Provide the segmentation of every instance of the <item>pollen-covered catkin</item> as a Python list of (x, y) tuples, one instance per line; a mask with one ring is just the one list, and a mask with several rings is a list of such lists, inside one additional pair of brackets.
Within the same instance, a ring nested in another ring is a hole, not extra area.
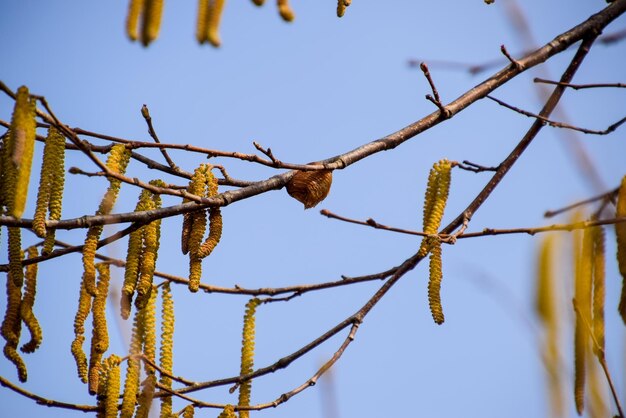
[[(617, 257), (619, 269), (623, 279), (620, 301), (618, 307), (619, 314), (626, 325), (626, 222), (615, 223), (615, 230), (617, 238)], [(626, 175), (622, 179), (618, 194), (616, 206), (616, 217), (626, 217)]]
[[(188, 249), (190, 257), (190, 264), (189, 287), (190, 291), (197, 292), (199, 288), (202, 271), (201, 260), (209, 254), (217, 244), (221, 235), (222, 225), (221, 214), (217, 208), (212, 208), (211, 212), (213, 215), (212, 224), (213, 232), (210, 231), (207, 241), (203, 246), (202, 241), (206, 228), (207, 221), (206, 210), (202, 210), (190, 213), (183, 223), (182, 242), (182, 246), (183, 252)], [(195, 170), (189, 185), (187, 191), (198, 196), (212, 197), (217, 194), (217, 180), (211, 171), (213, 167), (208, 164), (202, 164)]]
[[(218, 417), (219, 418), (236, 418), (236, 415), (234, 411), (234, 407), (231, 405), (226, 405), (223, 410)], [(242, 411), (241, 410), (240, 415)], [(246, 413), (248, 413), (247, 410)]]
[(195, 410), (193, 404), (189, 404), (183, 409), (182, 413), (182, 417), (185, 418), (194, 418), (194, 414)]
[(351, 5), (351, 0), (338, 0), (337, 9), (337, 16), (342, 18), (345, 13), (346, 8)]
[[(16, 349), (19, 343), (21, 331), (20, 306), (22, 297), (22, 292), (21, 285), (17, 286), (12, 278), (12, 272), (10, 269), (9, 276), (6, 281), (7, 291), (7, 304), (5, 314), (1, 328), (1, 333), (6, 342), (3, 351), (5, 357), (15, 365), (18, 373), (18, 377), (21, 382), (27, 381), (27, 371), (26, 366)], [(21, 250), (20, 253), (20, 274), (24, 274), (21, 268)]]
[(120, 366), (121, 358), (118, 356), (113, 354), (105, 360), (103, 368), (106, 370), (104, 378), (105, 382), (104, 389), (101, 393), (105, 396), (104, 407), (105, 405), (105, 418), (116, 418), (118, 414), (118, 401), (120, 390), (120, 382), (121, 378), (120, 373)]
[[(25, 281), (24, 291), (20, 307), (20, 313), (22, 320), (29, 330), (31, 337), (30, 341), (26, 343), (21, 347), (21, 351), (25, 353), (32, 353), (39, 347), (42, 341), (42, 329), (38, 321), (33, 312), (33, 308), (35, 300), (37, 283), (37, 275), (38, 265), (35, 263), (26, 266)], [(29, 259), (37, 257), (38, 253), (37, 247), (28, 247), (27, 254)]]
[[(160, 366), (161, 370), (171, 375), (173, 368), (173, 344), (174, 322), (174, 308), (169, 281), (162, 286), (162, 304), (161, 327)], [(161, 418), (170, 418), (172, 411), (172, 398), (168, 396), (161, 397)], [(171, 390), (172, 384), (172, 379), (161, 372), (160, 381), (160, 385)]]
[(142, 18), (142, 27), (141, 40), (143, 45), (147, 46), (158, 37), (162, 16), (163, 6), (164, 0), (145, 0)]
[(225, 0), (210, 0), (207, 10), (208, 15), (207, 18), (207, 29), (206, 40), (210, 43), (215, 47), (219, 47), (221, 44), (219, 33), (219, 28), (225, 2)]
[[(102, 225), (89, 227), (83, 249), (83, 265), (84, 271), (82, 280), (86, 291), (94, 297), (96, 293), (94, 260), (98, 242), (103, 229)], [(110, 171), (120, 174), (124, 174), (130, 158), (130, 151), (122, 144), (116, 144), (112, 146), (106, 165)], [(110, 213), (113, 208), (119, 192), (121, 181), (112, 177), (109, 180), (109, 186), (95, 215), (105, 215)]]
[(36, 122), (35, 118), (36, 102), (30, 95), (27, 86), (21, 86), (17, 92), (9, 133), (7, 156), (4, 163), (6, 192), (5, 197), (8, 208), (8, 213), (15, 218), (21, 218), (25, 207), (31, 170), (36, 134)]
[(92, 328), (91, 351), (89, 362), (89, 391), (93, 394), (98, 392), (98, 384), (99, 368), (103, 353), (107, 350), (109, 345), (108, 328), (106, 318), (106, 303), (110, 279), (110, 265), (105, 263), (99, 263), (95, 266), (98, 271), (99, 277), (97, 289), (97, 293), (93, 300), (92, 309)]
[[(65, 180), (65, 138), (55, 127), (50, 127), (47, 135), (44, 153), (44, 166), (48, 163), (49, 167), (42, 167), (42, 174), (40, 186), (40, 191), (44, 180), (43, 172), (48, 172), (48, 176), (45, 180), (46, 187), (49, 187), (49, 192), (42, 192), (42, 199), (48, 199), (45, 203), (42, 202), (43, 209), (39, 209), (39, 195), (37, 202), (37, 210), (43, 211), (43, 215), (35, 213), (35, 220), (39, 215), (44, 217), (47, 210), (49, 220), (57, 220), (61, 219), (63, 193)], [(55, 229), (45, 230), (45, 223), (43, 230), (38, 231), (45, 234), (45, 238), (42, 251), (42, 255), (46, 255), (53, 251), (55, 236)]]
[(433, 319), (440, 326), (444, 321), (444, 317), (441, 299), (441, 284), (443, 275), (442, 272), (442, 255), (441, 244), (439, 243), (432, 246), (430, 256), (429, 272), (428, 295), (429, 305)]
[[(254, 365), (255, 335), (255, 319), (256, 310), (261, 302), (258, 298), (253, 298), (247, 302), (243, 323), (242, 340), (240, 376), (252, 373)], [(238, 406), (250, 406), (251, 384), (251, 379), (240, 383), (239, 392), (239, 397)], [(239, 418), (249, 418), (249, 411), (241, 410), (239, 414)]]
[(141, 355), (142, 349), (142, 330), (139, 324), (141, 320), (140, 318), (144, 312), (139, 310), (135, 312), (132, 332), (129, 357), (127, 363), (127, 368), (124, 386), (123, 397), (120, 415), (120, 418), (131, 418), (134, 414), (139, 391), (140, 361), (137, 356)]
[[(146, 357), (153, 362), (155, 362), (156, 348), (156, 300), (159, 288), (153, 287), (148, 302), (143, 310), (142, 322), (140, 325), (142, 332), (143, 353)], [(147, 375), (155, 374), (155, 370), (148, 363), (144, 363), (144, 369)]]
[(144, 6), (144, 0), (130, 0), (128, 9), (128, 13), (126, 23), (126, 29), (127, 35), (132, 41), (136, 41), (139, 36), (138, 28), (140, 15), (142, 13)]
[(83, 344), (85, 340), (84, 334), (85, 330), (84, 325), (87, 317), (91, 309), (92, 296), (87, 293), (83, 284), (81, 284), (80, 289), (78, 306), (74, 321), (74, 328), (75, 338), (71, 345), (71, 351), (76, 363), (78, 375), (83, 383), (87, 383), (87, 373), (88, 375), (87, 358), (83, 350)]
[[(439, 229), (448, 197), (451, 180), (451, 171), (452, 165), (448, 160), (443, 159), (436, 163), (430, 171), (425, 195), (423, 213), (423, 232), (430, 235), (437, 233)], [(424, 237), (418, 253), (421, 257), (425, 257), (429, 250), (429, 247), (434, 244), (432, 237)]]
[(148, 375), (142, 384), (143, 387), (140, 395), (138, 401), (138, 407), (136, 413), (135, 418), (148, 418), (154, 396), (155, 389), (156, 385), (156, 377), (153, 373)]
[(289, 4), (288, 0), (277, 0), (278, 10), (279, 8), (279, 13), (283, 20), (287, 22), (292, 22), (295, 18), (295, 14)]

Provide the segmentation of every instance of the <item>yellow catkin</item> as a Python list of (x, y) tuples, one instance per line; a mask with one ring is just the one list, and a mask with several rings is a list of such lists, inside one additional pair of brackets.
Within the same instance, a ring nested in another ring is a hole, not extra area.
[(219, 418), (236, 418), (236, 415), (234, 411), (234, 407), (231, 405), (226, 405), (223, 410), (218, 417)]
[(337, 9), (337, 16), (342, 18), (345, 13), (347, 7), (350, 6), (351, 2), (351, 0), (338, 0)]
[(74, 322), (74, 328), (75, 338), (71, 345), (71, 351), (76, 363), (78, 375), (82, 382), (87, 384), (87, 360), (86, 355), (83, 350), (83, 344), (85, 340), (84, 334), (85, 330), (84, 325), (87, 317), (91, 309), (92, 297), (86, 291), (83, 284), (81, 284), (80, 289), (78, 307)]
[(0, 215), (4, 215), (7, 203), (5, 194), (8, 190), (7, 181), (7, 170), (5, 162), (8, 158), (8, 153), (9, 145), (8, 141), (9, 137), (9, 131), (0, 136)]
[(588, 416), (592, 418), (598, 418), (611, 417), (609, 406), (609, 392), (607, 387), (605, 378), (600, 365), (596, 360), (589, 356), (587, 365), (589, 394), (588, 399)]
[(19, 337), (21, 328), (20, 315), (20, 307), (22, 295), (22, 289), (24, 273), (22, 266), (23, 253), (21, 249), (21, 232), (19, 228), (9, 227), (9, 271), (7, 279), (7, 305), (4, 319), (2, 325), (2, 335), (8, 342), (11, 341), (16, 347), (19, 342)]
[[(153, 274), (155, 269), (159, 240), (157, 236), (158, 230), (156, 222), (153, 222), (146, 225), (141, 228), (142, 234), (142, 249), (140, 253), (141, 257), (139, 261), (138, 277), (136, 290), (137, 294), (135, 304), (138, 308), (142, 308), (148, 301), (152, 287)], [(147, 210), (154, 208), (151, 198), (149, 203), (146, 207)]]
[(127, 368), (124, 386), (122, 406), (121, 407), (120, 418), (132, 418), (135, 411), (135, 406), (138, 398), (140, 369), (140, 361), (136, 356), (140, 355), (142, 351), (142, 330), (139, 324), (141, 321), (140, 317), (143, 315), (143, 311), (136, 311), (133, 326), (130, 347), (129, 357), (127, 361)]
[(22, 86), (18, 89), (10, 127), (8, 142), (10, 146), (8, 157), (5, 161), (5, 167), (8, 184), (7, 199), (8, 213), (17, 218), (21, 218), (25, 207), (31, 170), (36, 134), (36, 122), (35, 118), (36, 102), (30, 95), (27, 86)]
[(593, 311), (593, 330), (595, 339), (599, 347), (593, 347), (597, 355), (603, 355), (605, 344), (605, 323), (604, 316), (605, 294), (605, 247), (604, 243), (605, 239), (603, 227), (599, 226), (591, 229), (593, 244), (592, 256), (593, 286), (592, 313)]
[(143, 45), (147, 46), (157, 38), (160, 30), (164, 0), (145, 0), (142, 17), (142, 25), (141, 40)]
[(551, 416), (556, 418), (564, 416), (563, 385), (561, 375), (559, 345), (558, 296), (555, 291), (554, 273), (554, 253), (556, 245), (556, 237), (548, 234), (540, 243), (537, 262), (535, 310), (545, 329), (545, 338), (543, 343), (542, 354), (548, 377), (549, 394), (550, 398)]
[(194, 418), (194, 414), (195, 410), (193, 404), (190, 404), (185, 407), (182, 412), (182, 417), (185, 418)]
[[(443, 159), (433, 165), (429, 175), (425, 197), (423, 212), (423, 232), (427, 234), (436, 234), (440, 226), (448, 196), (451, 180), (451, 163), (447, 160)], [(430, 246), (434, 244), (432, 238), (424, 236), (418, 254), (423, 258), (428, 252)]]
[(91, 351), (89, 362), (89, 389), (90, 393), (94, 394), (98, 392), (98, 375), (101, 360), (103, 353), (107, 350), (109, 345), (108, 328), (106, 318), (106, 303), (110, 279), (110, 264), (100, 263), (96, 265), (98, 271), (99, 277), (97, 289), (97, 295), (94, 297), (92, 307), (92, 328)]
[[(38, 321), (33, 312), (33, 308), (36, 295), (38, 265), (35, 263), (26, 266), (25, 281), (24, 291), (20, 307), (20, 313), (22, 320), (29, 330), (31, 337), (30, 341), (26, 343), (21, 347), (21, 351), (25, 353), (32, 353), (39, 347), (42, 341), (42, 330)], [(30, 259), (38, 256), (38, 252), (37, 247), (29, 247), (27, 251), (28, 257)]]
[(210, 209), (209, 222), (209, 234), (206, 240), (200, 247), (198, 253), (198, 258), (204, 258), (210, 255), (219, 242), (221, 238), (222, 232), (222, 220), (221, 211), (219, 207), (215, 207)]
[[(50, 140), (50, 146), (53, 147), (50, 152), (52, 161), (52, 166), (50, 184), (50, 191), (48, 205), (49, 220), (60, 220), (62, 211), (62, 202), (65, 179), (65, 137), (55, 130), (49, 132), (46, 144), (47, 147)], [(49, 229), (46, 233), (42, 251), (42, 255), (46, 255), (53, 251), (55, 237), (55, 229)]]
[(132, 41), (136, 41), (139, 37), (139, 33), (138, 28), (140, 15), (143, 10), (144, 6), (144, 0), (130, 0), (128, 9), (128, 13), (126, 23), (126, 29), (127, 35)]
[[(123, 318), (127, 319), (130, 314), (132, 298), (136, 288), (144, 249), (144, 244), (143, 246), (145, 225), (130, 234), (126, 260), (124, 280), (122, 289), (121, 306), (121, 313)], [(152, 202), (149, 191), (144, 189), (141, 193), (134, 212), (138, 212), (147, 210), (152, 206)]]
[(40, 237), (45, 237), (46, 233), (45, 222), (49, 203), (52, 184), (51, 185), (54, 172), (55, 157), (54, 152), (54, 136), (58, 137), (60, 134), (56, 128), (52, 126), (48, 130), (48, 134), (46, 138), (46, 143), (44, 149), (37, 196), (35, 213), (33, 217), (33, 231)]
[[(212, 221), (212, 233), (210, 232), (206, 244), (202, 244), (207, 222), (206, 210), (197, 211), (189, 214), (187, 219), (183, 222), (182, 245), (183, 252), (189, 250), (190, 261), (189, 289), (193, 292), (197, 292), (199, 288), (202, 271), (201, 260), (209, 254), (217, 244), (221, 235), (222, 225), (221, 214), (218, 208), (213, 208), (211, 212), (213, 216)], [(201, 164), (194, 172), (187, 191), (198, 196), (211, 197), (217, 195), (217, 180), (211, 171), (212, 166), (208, 164)]]
[(586, 370), (586, 365), (589, 349), (590, 340), (587, 328), (587, 324), (591, 324), (592, 263), (592, 258), (593, 238), (591, 233), (587, 228), (583, 234), (582, 240), (576, 237), (581, 234), (574, 234), (574, 239), (575, 277), (575, 288), (574, 301), (577, 311), (575, 329), (575, 342), (574, 346), (575, 350), (575, 371), (574, 394), (577, 412), (581, 415), (584, 409)]
[[(156, 307), (157, 289), (155, 286), (151, 292), (148, 302), (143, 310), (143, 314), (141, 326), (142, 333), (143, 353), (145, 356), (153, 362), (155, 362), (156, 346)], [(155, 370), (145, 362), (144, 367), (146, 374), (154, 374)]]
[(277, 0), (277, 3), (280, 15), (284, 21), (291, 22), (295, 19), (295, 14), (289, 4), (288, 0)]
[(221, 44), (219, 33), (219, 27), (223, 10), (225, 4), (225, 0), (210, 0), (207, 10), (207, 31), (206, 40), (210, 43), (215, 47), (219, 47)]
[(429, 305), (433, 319), (440, 326), (444, 321), (444, 317), (441, 299), (441, 284), (443, 275), (442, 272), (442, 257), (441, 244), (434, 244), (431, 250), (430, 257), (429, 271), (428, 294)]
[[(83, 265), (84, 271), (82, 280), (86, 290), (90, 295), (95, 296), (96, 291), (95, 282), (95, 272), (94, 261), (98, 242), (103, 229), (102, 225), (89, 227), (83, 249)], [(130, 158), (130, 151), (122, 144), (116, 144), (112, 146), (106, 165), (110, 171), (120, 174), (124, 174)], [(108, 215), (112, 210), (118, 195), (121, 184), (120, 180), (111, 177), (109, 180), (109, 186), (95, 215)]]
[[(5, 314), (1, 328), (1, 333), (6, 342), (3, 351), (5, 357), (15, 365), (18, 373), (18, 379), (22, 382), (27, 381), (27, 371), (26, 366), (16, 349), (19, 343), (21, 331), (20, 306), (22, 297), (22, 291), (21, 286), (17, 286), (12, 278), (12, 273), (10, 269), (6, 284), (7, 282), (7, 304)], [(20, 268), (20, 274), (23, 274), (23, 270)], [(21, 266), (21, 252), (20, 250), (20, 264)]]
[[(619, 269), (623, 279), (621, 295), (618, 310), (620, 315), (624, 323), (626, 324), (626, 222), (621, 222), (614, 225), (617, 238), (617, 257)], [(622, 179), (618, 194), (615, 217), (626, 217), (626, 175)]]
[(208, 11), (210, 6), (211, 0), (198, 0), (198, 8), (196, 26), (196, 38), (199, 43), (202, 44), (207, 41), (208, 14)]
[[(252, 373), (254, 364), (255, 336), (255, 315), (257, 307), (261, 303), (259, 299), (254, 298), (247, 302), (243, 321), (242, 342), (240, 376)], [(251, 384), (251, 379), (240, 383), (239, 392), (239, 397), (238, 406), (250, 406)], [(239, 418), (249, 418), (249, 411), (239, 411)]]
[(102, 368), (104, 372), (104, 376), (101, 376), (101, 380), (105, 382), (104, 386), (100, 392), (100, 396), (104, 396), (105, 400), (104, 399), (105, 418), (116, 418), (118, 414), (118, 401), (120, 390), (120, 366), (121, 358), (116, 355), (112, 355), (106, 359)]
[[(167, 373), (172, 374), (173, 368), (173, 349), (174, 317), (174, 307), (169, 282), (162, 286), (162, 304), (161, 327), (160, 361), (159, 365), (162, 370)], [(161, 409), (160, 414), (161, 418), (169, 418), (172, 413), (172, 398), (168, 396), (161, 397)], [(160, 381), (160, 385), (166, 388), (172, 389), (172, 379), (161, 373)]]

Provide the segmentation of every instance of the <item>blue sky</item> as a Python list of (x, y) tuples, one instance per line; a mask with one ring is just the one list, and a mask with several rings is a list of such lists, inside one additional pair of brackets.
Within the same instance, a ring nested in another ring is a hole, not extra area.
[[(434, 106), (423, 98), (430, 90), (420, 71), (407, 66), (407, 60), (447, 60), (476, 64), (499, 58), (501, 43), (514, 55), (527, 47), (512, 29), (504, 0), (487, 7), (481, 0), (448, 4), (399, 0), (392, 2), (355, 0), (342, 19), (335, 18), (335, 1), (316, 2), (292, 1), (297, 20), (290, 25), (281, 21), (273, 1), (260, 8), (247, 1), (227, 3), (222, 21), (220, 50), (196, 44), (194, 37), (196, 2), (166, 2), (160, 39), (146, 49), (124, 37), (127, 2), (47, 2), (2, 0), (0, 18), (1, 79), (13, 89), (25, 83), (33, 93), (46, 96), (58, 117), (70, 126), (131, 139), (150, 140), (139, 108), (147, 103), (161, 141), (252, 153), (254, 140), (269, 148), (283, 161), (303, 163), (333, 156), (395, 131), (434, 111)], [(519, 235), (464, 240), (444, 250), (443, 304), (447, 322), (442, 326), (433, 325), (426, 297), (427, 267), (424, 263), (403, 278), (365, 319), (353, 343), (328, 378), (277, 408), (252, 414), (261, 417), (330, 417), (328, 392), (334, 393), (336, 417), (509, 417), (548, 416), (545, 379), (539, 353), (537, 325), (532, 312), (536, 238)], [(225, 207), (223, 241), (204, 263), (204, 282), (222, 286), (264, 287), (319, 282), (382, 271), (401, 263), (418, 249), (419, 239), (328, 220), (318, 214), (323, 207), (342, 215), (420, 230), (424, 187), (430, 166), (441, 158), (497, 166), (533, 122), (485, 100), (390, 152), (380, 153), (335, 174), (330, 196), (316, 208), (306, 211), (282, 189)], [(474, 218), (469, 229), (539, 226), (566, 219), (545, 220), (542, 213), (616, 187), (624, 172), (624, 128), (609, 136), (577, 136), (607, 188), (593, 189), (574, 161), (565, 138), (546, 127)], [(94, 403), (77, 377), (69, 349), (81, 270), (80, 256), (72, 255), (42, 264), (36, 310), (45, 332), (42, 349), (26, 358), (30, 376), (25, 388), (49, 398), (76, 403)], [(190, 294), (183, 286), (173, 286), (176, 314), (174, 373), (199, 381), (236, 375), (239, 367), (239, 344), (245, 296)], [(259, 308), (256, 365), (265, 366), (301, 347), (357, 310), (381, 285), (376, 282), (315, 293)], [(521, 4), (536, 43), (543, 44), (605, 6), (605, 2), (531, 1)], [(623, 90), (567, 91), (560, 107), (576, 125), (602, 130), (625, 115)], [(337, 348), (346, 334), (339, 335), (284, 370), (254, 382), (252, 400), (257, 403), (270, 401), (304, 382)], [(621, 282), (614, 259), (614, 233), (607, 230), (607, 357), (624, 402), (624, 327), (615, 313)], [(624, 42), (610, 47), (596, 45), (574, 80), (578, 82), (624, 82)], [(573, 49), (497, 90), (494, 95), (533, 112), (540, 110), (531, 79), (545, 71), (557, 78), (573, 54)], [(106, 181), (68, 175), (63, 218), (92, 214), (106, 188)], [(186, 277), (188, 260), (178, 251), (181, 219), (165, 219), (157, 270)], [(481, 189), (489, 175), (455, 171), (444, 223), (457, 215)], [(430, 65), (443, 102), (450, 102), (504, 64), (475, 76)], [(82, 416), (81, 412), (47, 409), (2, 388), (0, 392), (1, 416)], [(129, 325), (118, 318), (115, 293), (110, 302), (111, 352), (125, 354)], [(276, 173), (269, 168), (223, 158), (231, 177), (259, 181)], [(194, 394), (205, 401), (236, 403), (236, 396), (220, 388)], [(124, 185), (116, 211), (132, 211), (139, 191)], [(190, 172), (205, 159), (202, 155), (171, 152), (176, 162)], [(158, 174), (133, 163), (128, 175), (150, 179)], [(102, 252), (123, 259), (127, 244), (121, 240)], [(571, 374), (570, 330), (563, 333), (568, 380)], [(84, 240), (84, 231), (59, 233), (59, 238), (75, 243)], [(12, 102), (0, 96), (0, 119), (9, 120)], [(66, 165), (95, 170), (85, 158), (73, 155)], [(0, 360), (0, 375), (16, 381), (13, 365)], [(626, 27), (623, 16), (606, 29), (607, 34)], [(7, 262), (4, 230), (0, 247), (0, 263)], [(560, 277), (567, 288), (571, 279), (565, 262)], [(114, 285), (119, 287), (124, 272), (114, 269)], [(216, 417), (219, 412), (203, 410), (197, 416)], [(178, 205), (179, 199), (164, 198), (164, 205)], [(161, 162), (159, 152), (145, 152)], [(574, 414), (571, 396), (566, 403)]]

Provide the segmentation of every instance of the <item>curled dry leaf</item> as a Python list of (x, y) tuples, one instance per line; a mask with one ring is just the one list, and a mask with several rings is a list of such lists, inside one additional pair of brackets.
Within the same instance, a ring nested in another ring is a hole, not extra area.
[(326, 198), (330, 190), (332, 182), (332, 172), (329, 170), (322, 170), (318, 171), (297, 171), (296, 173), (287, 184), (287, 191), (290, 196), (304, 204), (305, 209), (312, 208)]

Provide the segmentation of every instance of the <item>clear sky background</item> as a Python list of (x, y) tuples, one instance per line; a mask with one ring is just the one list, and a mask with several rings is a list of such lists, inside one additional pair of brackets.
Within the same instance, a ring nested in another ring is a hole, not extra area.
[[(506, 61), (476, 76), (435, 65), (437, 59), (477, 64), (501, 58), (501, 43), (515, 56), (528, 47), (512, 26), (506, 0), (488, 6), (481, 2), (354, 1), (342, 20), (335, 16), (336, 1), (310, 2), (292, 0), (297, 20), (289, 25), (280, 19), (273, 1), (260, 8), (248, 1), (228, 2), (222, 20), (220, 50), (195, 43), (196, 1), (166, 2), (160, 38), (146, 50), (124, 35), (127, 2), (0, 0), (0, 78), (13, 89), (25, 83), (33, 93), (45, 96), (60, 119), (67, 125), (131, 139), (150, 140), (139, 108), (147, 103), (161, 141), (252, 153), (254, 140), (269, 148), (283, 161), (303, 163), (333, 156), (398, 130), (435, 110), (423, 96), (431, 91), (421, 72), (406, 65), (412, 59), (428, 61), (443, 101), (447, 103), (506, 65)], [(549, 415), (545, 374), (540, 357), (540, 333), (533, 312), (534, 266), (538, 237), (515, 235), (464, 240), (444, 250), (443, 304), (447, 322), (441, 326), (434, 325), (427, 305), (427, 263), (406, 275), (368, 315), (351, 345), (328, 378), (277, 408), (252, 414), (261, 417), (521, 417)], [(282, 189), (225, 207), (223, 241), (204, 263), (203, 282), (224, 286), (264, 287), (321, 282), (382, 271), (399, 264), (417, 250), (420, 239), (328, 220), (318, 213), (323, 208), (351, 217), (420, 230), (424, 187), (430, 166), (441, 158), (497, 166), (533, 122), (485, 100), (394, 150), (377, 154), (335, 174), (331, 195), (315, 209), (306, 211)], [(546, 127), (474, 218), (469, 229), (542, 226), (567, 219), (545, 220), (542, 213), (617, 187), (624, 171), (624, 127), (608, 137), (574, 135), (591, 159), (605, 186), (596, 189), (579, 169), (562, 134)], [(41, 350), (25, 357), (30, 374), (25, 388), (48, 398), (92, 405), (93, 401), (77, 377), (69, 349), (82, 269), (79, 255), (75, 254), (42, 264), (36, 310), (45, 334)], [(174, 373), (199, 382), (238, 374), (241, 325), (245, 296), (190, 294), (184, 286), (173, 286), (176, 316)], [(285, 303), (260, 306), (258, 316), (256, 366), (266, 366), (306, 344), (360, 308), (382, 283), (375, 282), (308, 294)], [(535, 41), (542, 45), (605, 6), (603, 1), (519, 1)], [(568, 91), (559, 106), (576, 125), (601, 130), (624, 116), (626, 97), (623, 90)], [(607, 357), (621, 396), (625, 403), (624, 328), (616, 313), (621, 281), (614, 258), (614, 232), (607, 229)], [(304, 382), (336, 350), (345, 336), (343, 332), (286, 369), (253, 382), (252, 402), (268, 402)], [(609, 47), (596, 44), (574, 80), (581, 83), (626, 81), (625, 42)], [(493, 95), (534, 112), (540, 109), (532, 79), (546, 73), (558, 78), (573, 54), (575, 48), (503, 86)], [(63, 218), (95, 213), (107, 181), (67, 175)], [(187, 259), (179, 251), (180, 218), (165, 219), (157, 270), (187, 276)], [(0, 392), (0, 417), (80, 417), (82, 412), (48, 409), (3, 388)], [(490, 176), (455, 170), (444, 223), (457, 215), (481, 189)], [(130, 323), (119, 320), (117, 302), (123, 271), (114, 268), (114, 293), (108, 304), (112, 353), (126, 354)], [(222, 159), (232, 177), (259, 181), (276, 173), (265, 167)], [(219, 388), (193, 394), (204, 401), (237, 403), (237, 396)], [(132, 212), (139, 191), (125, 185), (115, 211)], [(173, 159), (189, 172), (206, 159), (202, 155), (172, 152)], [(572, 382), (570, 328), (563, 333), (565, 378)], [(161, 175), (132, 162), (128, 174), (148, 179)], [(127, 243), (121, 240), (102, 251), (109, 256), (124, 258)], [(0, 374), (16, 382), (15, 368), (4, 359), (0, 361)], [(59, 232), (60, 239), (80, 244), (86, 232)], [(1, 96), (0, 119), (9, 120), (13, 101)], [(73, 156), (66, 165), (95, 170), (83, 156)], [(568, 289), (571, 279), (568, 263), (562, 265), (560, 278)], [(623, 16), (608, 27), (607, 33), (626, 28)], [(2, 232), (0, 263), (6, 263), (6, 233)], [(196, 416), (216, 417), (218, 410), (200, 410)], [(35, 192), (30, 195), (26, 217), (32, 217)], [(575, 414), (568, 385), (567, 412)], [(181, 200), (164, 197), (164, 205), (177, 205)], [(569, 309), (570, 292), (561, 299)], [(159, 152), (145, 153), (161, 162)], [(25, 232), (27, 245), (35, 240)]]

